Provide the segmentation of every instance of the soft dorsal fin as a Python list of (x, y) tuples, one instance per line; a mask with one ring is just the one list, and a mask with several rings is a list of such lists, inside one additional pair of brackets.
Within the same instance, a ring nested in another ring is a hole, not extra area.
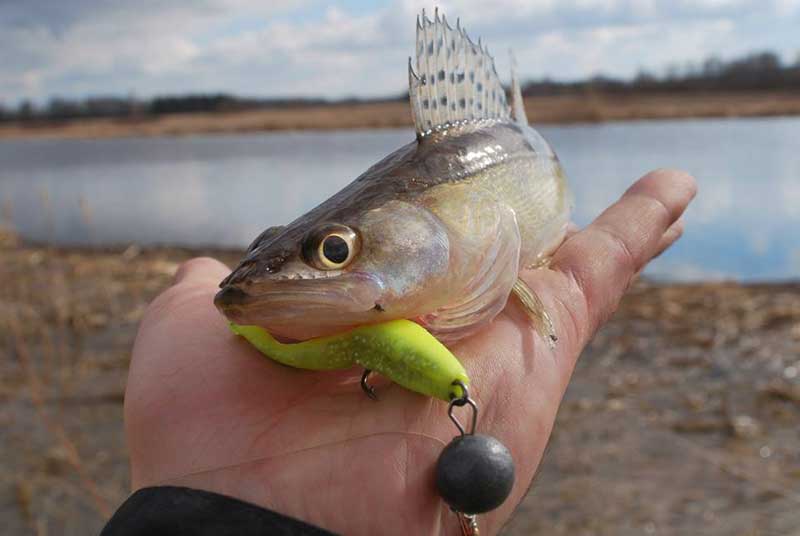
[(509, 119), (511, 112), (506, 100), (506, 95), (495, 69), (494, 60), (480, 41), (474, 44), (457, 22), (456, 29), (450, 27), (444, 16), (440, 17), (437, 8), (433, 22), (424, 13), (417, 20), (416, 55), (416, 71), (409, 57), (409, 94), (417, 135), (421, 138), (432, 131), (463, 121), (486, 119)]

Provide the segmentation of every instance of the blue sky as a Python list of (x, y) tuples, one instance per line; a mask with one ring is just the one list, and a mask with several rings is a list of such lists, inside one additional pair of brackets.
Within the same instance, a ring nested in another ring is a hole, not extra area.
[(642, 68), (661, 73), (670, 65), (681, 65), (713, 55), (728, 59), (753, 50), (775, 50), (787, 61), (794, 61), (800, 52), (800, 0), (494, 0), (447, 0), (436, 4), (413, 0), (374, 2), (347, 0), (340, 2), (268, 0), (131, 0), (0, 0), (0, 102), (11, 105), (26, 97), (42, 103), (52, 96), (77, 97), (108, 94), (147, 97), (159, 94), (221, 91), (250, 96), (381, 96), (402, 93), (407, 83), (406, 60), (413, 48), (415, 14), (438, 5), (452, 21), (458, 16), (472, 37), (481, 36), (497, 57), (498, 71), (508, 80), (507, 48), (514, 48), (522, 79), (546, 76), (566, 80), (602, 73), (629, 77)]

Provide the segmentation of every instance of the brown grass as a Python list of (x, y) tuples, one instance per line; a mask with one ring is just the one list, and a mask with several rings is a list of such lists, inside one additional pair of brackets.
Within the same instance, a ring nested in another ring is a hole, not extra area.
[[(559, 413), (554, 436), (533, 490), (521, 505), (503, 535), (544, 534), (553, 535), (643, 533), (656, 525), (658, 534), (790, 534), (800, 524), (800, 459), (797, 455), (797, 424), (800, 420), (800, 283), (743, 286), (735, 283), (657, 285), (636, 283), (613, 319), (597, 336), (582, 358)], [(232, 264), (242, 252), (139, 248), (101, 250), (28, 246), (9, 233), (0, 233), (0, 427), (0, 517), (4, 534), (97, 534), (107, 517), (130, 491), (122, 422), (122, 401), (132, 341), (147, 303), (170, 283), (179, 263), (194, 255), (210, 254)]]
[[(187, 135), (203, 133), (234, 133), (281, 130), (313, 130), (403, 127), (411, 126), (408, 104), (403, 101), (357, 104), (341, 104), (217, 113), (198, 113), (122, 119), (88, 119), (59, 122), (11, 123), (0, 125), (0, 138), (90, 138)], [(540, 124), (613, 121), (622, 120), (715, 117), (738, 117), (795, 115), (800, 114), (800, 94), (775, 91), (756, 92), (676, 93), (625, 95), (594, 93), (533, 97), (525, 98), (526, 110), (531, 121)]]

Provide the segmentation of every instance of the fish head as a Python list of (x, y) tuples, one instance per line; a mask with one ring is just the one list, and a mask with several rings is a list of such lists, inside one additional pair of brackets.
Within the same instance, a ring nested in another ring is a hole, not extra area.
[(330, 214), (312, 220), (296, 222), (276, 233), (266, 233), (256, 240), (241, 263), (220, 285), (221, 289), (215, 297), (215, 305), (230, 320), (238, 324), (262, 326), (275, 335), (296, 340), (302, 340), (337, 333), (356, 326), (409, 317), (423, 309), (430, 309), (446, 284), (449, 258), (449, 241), (443, 223), (426, 208), (405, 201), (391, 200), (378, 207), (358, 212), (347, 211), (345, 216)]

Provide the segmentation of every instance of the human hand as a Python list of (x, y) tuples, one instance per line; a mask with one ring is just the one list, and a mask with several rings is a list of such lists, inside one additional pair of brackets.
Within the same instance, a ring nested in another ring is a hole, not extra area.
[[(229, 495), (343, 534), (460, 534), (456, 519), (436, 494), (433, 475), (436, 458), (457, 432), (447, 416), (447, 405), (388, 383), (377, 383), (379, 402), (368, 399), (358, 386), (361, 371), (313, 372), (287, 368), (269, 360), (228, 330), (227, 322), (212, 305), (218, 283), (230, 270), (214, 259), (193, 259), (179, 268), (175, 283), (149, 306), (135, 342), (125, 400), (125, 417), (134, 489), (155, 485), (187, 486)], [(517, 479), (512, 494), (501, 508), (479, 517), (482, 534), (497, 533), (528, 489), (540, 461), (560, 403), (577, 358), (597, 329), (609, 319), (635, 275), (653, 258), (679, 238), (683, 229), (680, 217), (696, 192), (692, 177), (673, 171), (656, 171), (640, 180), (587, 228), (569, 237), (556, 252), (549, 268), (523, 272), (520, 276), (538, 294), (554, 323), (559, 340), (554, 351), (532, 331), (529, 319), (512, 298), (502, 313), (480, 333), (451, 347), (471, 376), (471, 393), (480, 407), (477, 431), (500, 438), (515, 458)]]

